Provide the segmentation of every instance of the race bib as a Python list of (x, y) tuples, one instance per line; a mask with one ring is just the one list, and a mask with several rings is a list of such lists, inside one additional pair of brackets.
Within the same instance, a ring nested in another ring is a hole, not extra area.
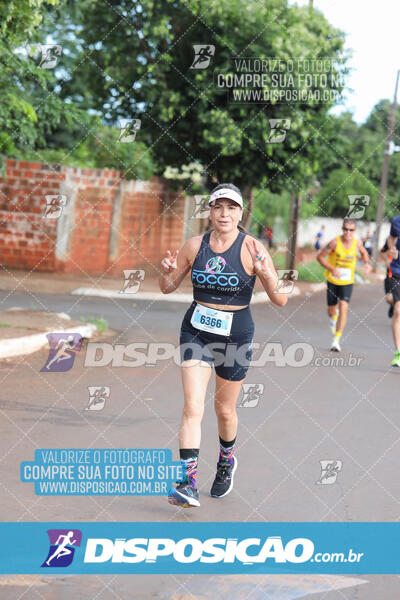
[(351, 276), (352, 270), (349, 268), (339, 268), (339, 270), (341, 273), (340, 280), (343, 281), (351, 281)]
[(233, 316), (233, 312), (227, 312), (214, 309), (197, 304), (192, 314), (191, 321), (192, 326), (197, 329), (220, 335), (228, 336), (230, 334)]

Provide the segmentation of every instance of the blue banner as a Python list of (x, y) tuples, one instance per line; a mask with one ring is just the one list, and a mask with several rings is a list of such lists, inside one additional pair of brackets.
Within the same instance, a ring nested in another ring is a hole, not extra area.
[(280, 573), (295, 574), (400, 574), (398, 551), (400, 539), (400, 523), (337, 523), (265, 523), (261, 522), (183, 523), (160, 522), (144, 523), (78, 523), (25, 523), (1, 523), (0, 569), (2, 574), (26, 574), (41, 573), (88, 574), (125, 573), (148, 574), (152, 573), (223, 574)]

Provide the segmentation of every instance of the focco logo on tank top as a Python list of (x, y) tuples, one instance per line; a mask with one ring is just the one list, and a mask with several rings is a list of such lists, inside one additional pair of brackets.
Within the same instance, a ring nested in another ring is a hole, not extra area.
[(219, 273), (224, 269), (226, 264), (226, 260), (222, 257), (220, 256), (216, 256), (216, 257), (209, 259), (206, 264), (205, 269), (207, 272), (212, 274)]
[(212, 251), (209, 244), (210, 232), (203, 235), (201, 246), (193, 264), (191, 276), (194, 292), (194, 299), (201, 302), (240, 305), (244, 305), (249, 303), (256, 278), (247, 274), (243, 267), (240, 256), (241, 248), (245, 235), (241, 231), (231, 246), (224, 252), (218, 255)]
[(208, 260), (203, 270), (197, 269), (192, 269), (192, 282), (196, 283), (196, 287), (202, 289), (213, 289), (223, 291), (229, 291), (233, 292), (239, 290), (238, 284), (239, 280), (238, 274), (235, 272), (223, 272), (227, 263), (224, 258), (219, 255)]

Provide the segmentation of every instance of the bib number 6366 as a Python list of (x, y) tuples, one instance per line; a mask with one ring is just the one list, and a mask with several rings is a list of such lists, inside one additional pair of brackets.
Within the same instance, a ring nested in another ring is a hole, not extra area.
[(203, 324), (213, 327), (221, 328), (222, 324), (222, 320), (217, 318), (203, 315), (201, 315), (200, 318), (200, 323)]

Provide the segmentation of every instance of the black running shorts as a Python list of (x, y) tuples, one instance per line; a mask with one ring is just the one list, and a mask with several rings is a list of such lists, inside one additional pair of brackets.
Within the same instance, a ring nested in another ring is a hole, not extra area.
[(226, 336), (200, 330), (193, 327), (190, 321), (197, 302), (193, 301), (186, 313), (182, 323), (180, 335), (180, 352), (181, 362), (192, 359), (201, 360), (214, 365), (217, 375), (222, 378), (233, 381), (243, 380), (246, 376), (252, 356), (252, 344), (254, 333), (254, 324), (249, 307), (233, 311), (233, 316), (230, 334)]
[(394, 282), (395, 281), (393, 277), (386, 277), (384, 281), (384, 286), (385, 294), (387, 294), (392, 293)]
[(353, 284), (343, 285), (336, 285), (331, 282), (327, 281), (327, 300), (328, 306), (334, 306), (341, 300), (345, 301), (349, 303), (352, 294), (353, 288)]
[(393, 303), (400, 302), (400, 275), (396, 275), (392, 275), (393, 282), (391, 291), (393, 295)]

